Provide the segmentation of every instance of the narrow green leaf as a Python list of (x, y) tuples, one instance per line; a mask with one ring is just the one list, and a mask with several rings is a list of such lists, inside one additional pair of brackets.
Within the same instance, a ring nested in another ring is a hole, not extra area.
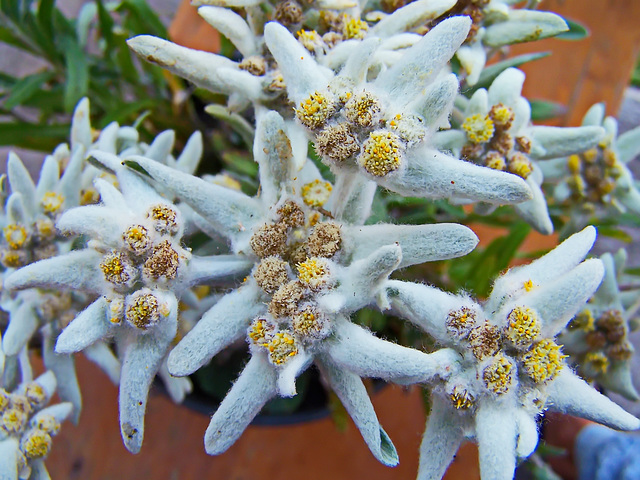
[(126, 10), (135, 16), (137, 20), (138, 28), (132, 33), (137, 34), (151, 34), (163, 38), (167, 38), (167, 31), (163, 24), (152, 8), (148, 4), (145, 0), (123, 0), (117, 10)]
[(20, 122), (14, 122), (10, 123), (0, 123), (0, 146), (12, 146), (42, 151), (50, 151), (67, 138), (70, 126), (68, 124), (48, 125), (37, 125)]
[(20, 3), (16, 0), (0, 0), (0, 6), (2, 13), (10, 17), (14, 21), (19, 23), (20, 19)]
[(152, 109), (157, 105), (157, 101), (154, 99), (142, 99), (144, 100), (126, 103), (120, 103), (117, 108), (109, 111), (105, 117), (100, 120), (100, 125), (105, 126), (114, 121), (121, 123), (138, 113), (147, 109)]
[(19, 38), (10, 28), (6, 26), (0, 25), (0, 43), (5, 43), (21, 50), (27, 51), (31, 53), (35, 53), (33, 49)]
[(565, 106), (559, 103), (545, 100), (538, 100), (534, 99), (529, 101), (531, 108), (531, 119), (539, 121), (555, 118), (565, 114), (567, 110)]
[(564, 19), (569, 27), (569, 30), (560, 34), (556, 35), (555, 38), (566, 40), (574, 41), (583, 39), (589, 37), (590, 33), (587, 27), (579, 23), (568, 18), (564, 17)]
[(622, 241), (626, 243), (633, 243), (633, 238), (628, 233), (620, 229), (613, 227), (599, 226), (598, 231), (599, 235), (604, 236)]
[(108, 58), (110, 54), (114, 49), (115, 45), (113, 32), (114, 22), (110, 14), (105, 7), (102, 0), (96, 0), (97, 11), (98, 15), (98, 22), (100, 33), (106, 44), (106, 57)]
[(126, 159), (123, 163), (130, 168), (148, 177), (150, 177), (149, 173), (135, 161), (127, 160)]
[(538, 53), (525, 54), (514, 57), (508, 59), (486, 67), (482, 72), (477, 83), (471, 89), (465, 90), (463, 93), (467, 96), (471, 96), (478, 88), (488, 88), (498, 75), (508, 68), (517, 67), (526, 63), (540, 59), (550, 55), (552, 52), (536, 52)]
[(79, 100), (87, 94), (89, 83), (89, 70), (86, 55), (77, 42), (69, 37), (66, 37), (65, 60), (67, 75), (65, 89), (65, 99), (64, 103), (66, 112), (71, 112)]
[(51, 38), (55, 37), (54, 36), (53, 29), (53, 15), (55, 0), (40, 0), (38, 8), (37, 16), (38, 22), (44, 33)]
[(38, 91), (42, 88), (43, 85), (53, 77), (53, 72), (42, 72), (24, 77), (15, 83), (4, 103), (4, 107), (10, 110), (22, 104), (33, 96)]
[(114, 34), (115, 55), (115, 59), (122, 75), (127, 81), (133, 84), (139, 84), (139, 75), (132, 58), (133, 53), (126, 43), (128, 35), (124, 34)]

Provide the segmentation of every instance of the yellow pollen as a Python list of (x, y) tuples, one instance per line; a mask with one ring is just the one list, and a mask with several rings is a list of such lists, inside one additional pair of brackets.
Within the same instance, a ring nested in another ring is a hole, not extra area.
[(401, 145), (399, 136), (391, 132), (385, 131), (371, 133), (367, 141), (364, 143), (362, 152), (358, 159), (359, 163), (366, 171), (372, 175), (380, 177), (398, 169), (401, 161), (400, 157)]
[(466, 131), (467, 136), (472, 143), (483, 143), (487, 142), (492, 138), (495, 129), (493, 121), (487, 115), (476, 114), (466, 118), (461, 127)]
[(598, 155), (598, 151), (596, 148), (592, 148), (582, 153), (582, 157), (586, 163), (594, 163), (596, 160)]
[(298, 354), (298, 349), (294, 337), (290, 334), (286, 332), (278, 332), (273, 337), (266, 345), (269, 352), (269, 357), (272, 362), (277, 365), (281, 365), (287, 361), (292, 357)]
[(27, 239), (28, 234), (25, 228), (19, 225), (15, 224), (9, 224), (3, 229), (4, 237), (10, 248), (15, 250), (21, 248), (25, 243)]
[(513, 364), (504, 356), (500, 354), (494, 358), (492, 362), (484, 368), (482, 375), (485, 386), (496, 394), (499, 395), (506, 393), (510, 388), (513, 378)]
[(145, 227), (141, 225), (135, 225), (128, 228), (123, 234), (123, 239), (128, 248), (136, 254), (142, 254), (151, 246), (151, 240)]
[(580, 172), (581, 168), (581, 160), (579, 156), (575, 154), (570, 156), (569, 156), (567, 160), (567, 166), (569, 170), (572, 174), (577, 174)]
[(45, 213), (52, 214), (58, 212), (62, 205), (64, 201), (64, 197), (54, 192), (46, 192), (43, 196), (41, 204)]
[(100, 263), (100, 267), (106, 279), (110, 282), (118, 285), (126, 283), (130, 280), (130, 275), (124, 261), (121, 253), (113, 251), (103, 257), (103, 261)]
[(333, 188), (331, 183), (322, 181), (316, 178), (314, 181), (306, 184), (302, 187), (302, 197), (305, 204), (314, 207), (322, 207), (329, 199)]
[(606, 374), (608, 370), (610, 363), (609, 359), (601, 352), (588, 352), (584, 358), (584, 363), (587, 368), (597, 374)]
[(133, 297), (126, 310), (126, 318), (129, 323), (138, 328), (145, 330), (157, 322), (159, 318), (159, 309), (158, 300), (153, 294), (147, 293), (141, 293), (137, 292)]
[(179, 230), (179, 226), (177, 222), (177, 212), (173, 209), (165, 205), (157, 205), (150, 208), (148, 212), (148, 217), (155, 221), (154, 227), (157, 232), (174, 234)]
[(515, 114), (511, 108), (500, 103), (493, 106), (490, 111), (489, 115), (492, 120), (496, 126), (506, 130), (510, 128), (512, 123), (515, 118)]
[(349, 18), (349, 16), (345, 14), (344, 21), (343, 32), (342, 32), (346, 39), (360, 39), (364, 38), (369, 27), (366, 22), (356, 18), (355, 17)]
[(585, 309), (574, 317), (571, 321), (569, 325), (570, 329), (580, 329), (586, 332), (591, 332), (595, 331), (595, 319), (590, 309)]
[(532, 346), (529, 350), (522, 358), (524, 369), (528, 376), (537, 383), (545, 383), (555, 378), (562, 368), (564, 364), (563, 359), (568, 356), (562, 355), (560, 348), (553, 340), (545, 339)]
[(454, 407), (459, 410), (465, 410), (471, 408), (474, 404), (475, 398), (467, 390), (460, 386), (456, 386), (453, 391), (450, 395), (450, 399), (452, 402)]
[(378, 100), (371, 94), (367, 92), (362, 92), (351, 99), (345, 106), (345, 112), (347, 119), (358, 127), (373, 127), (379, 118), (380, 108)]
[(540, 333), (540, 323), (534, 311), (526, 307), (515, 307), (509, 314), (507, 318), (507, 325), (505, 328), (505, 336), (518, 348), (525, 348), (529, 346)]
[(531, 174), (532, 170), (532, 166), (531, 162), (527, 156), (523, 154), (519, 153), (515, 153), (511, 158), (508, 163), (508, 170), (512, 173), (519, 176), (524, 179), (525, 179)]
[(305, 261), (297, 264), (298, 279), (304, 284), (308, 285), (313, 290), (319, 289), (327, 282), (329, 275), (328, 265), (322, 258), (312, 257), (305, 260)]
[(27, 420), (27, 414), (18, 408), (11, 408), (4, 411), (1, 419), (0, 424), (4, 430), (8, 433), (12, 434), (19, 433), (23, 429), (26, 424)]
[(22, 450), (28, 458), (35, 459), (45, 457), (50, 451), (52, 440), (50, 435), (45, 431), (39, 429), (35, 429), (28, 433), (26, 438), (23, 442), (22, 446)]
[(1, 262), (5, 267), (12, 268), (17, 268), (24, 265), (26, 262), (26, 256), (23, 251), (18, 251), (6, 250), (1, 252)]
[(297, 32), (296, 33), (299, 41), (306, 49), (312, 52), (317, 48), (323, 45), (323, 41), (321, 36), (314, 30), (306, 30), (302, 29)]
[(39, 429), (48, 433), (52, 435), (56, 435), (60, 428), (60, 423), (51, 415), (40, 415), (36, 427)]
[(528, 280), (523, 283), (523, 288), (524, 288), (526, 292), (530, 292), (533, 289), (534, 285), (531, 279)]
[(262, 346), (266, 346), (269, 340), (270, 339), (266, 337), (271, 337), (271, 335), (273, 328), (265, 319), (257, 318), (259, 319), (254, 320), (249, 328), (248, 335), (250, 339), (254, 344)]
[(4, 389), (0, 388), (0, 412), (3, 411), (9, 406), (10, 400), (9, 394)]
[(446, 327), (448, 332), (454, 335), (462, 338), (466, 337), (475, 326), (476, 318), (476, 312), (467, 307), (463, 307), (457, 310), (450, 311), (446, 320)]
[(46, 393), (41, 385), (34, 382), (30, 382), (26, 387), (24, 394), (28, 400), (31, 406), (36, 407), (41, 406), (45, 402), (46, 398)]
[(328, 118), (332, 116), (335, 110), (335, 106), (333, 101), (329, 99), (323, 94), (316, 91), (305, 100), (300, 103), (299, 108), (295, 109), (295, 112), (297, 117), (303, 125), (311, 129), (314, 129), (322, 127)]

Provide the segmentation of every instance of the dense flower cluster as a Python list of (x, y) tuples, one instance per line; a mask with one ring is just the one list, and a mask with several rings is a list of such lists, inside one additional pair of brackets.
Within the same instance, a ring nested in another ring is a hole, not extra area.
[[(297, 395), (297, 377), (314, 364), (354, 421), (372, 454), (386, 466), (398, 464), (396, 449), (377, 418), (363, 379), (372, 377), (403, 384), (421, 384), (432, 393), (432, 404), (421, 448), (419, 479), (440, 479), (465, 436), (478, 441), (482, 478), (513, 478), (517, 460), (531, 455), (539, 441), (536, 420), (547, 408), (582, 416), (621, 429), (638, 429), (640, 422), (594, 389), (574, 372), (631, 398), (639, 397), (630, 381), (629, 315), (617, 284), (624, 262), (609, 256), (584, 260), (597, 236), (584, 215), (565, 223), (566, 241), (531, 264), (503, 272), (485, 302), (422, 284), (408, 268), (402, 273), (416, 282), (390, 278), (404, 268), (464, 256), (475, 248), (479, 240), (467, 226), (440, 221), (459, 204), (474, 204), (476, 212), (489, 213), (501, 205), (511, 205), (534, 228), (549, 235), (554, 228), (544, 191), (543, 175), (556, 182), (555, 203), (568, 211), (593, 213), (597, 204), (638, 211), (638, 193), (626, 164), (640, 149), (640, 129), (618, 137), (615, 124), (598, 104), (588, 112), (581, 128), (532, 126), (530, 103), (522, 96), (523, 72), (502, 66), (482, 88), (470, 88), (481, 80), (488, 54), (507, 45), (552, 36), (568, 29), (563, 19), (551, 13), (519, 8), (511, 0), (383, 0), (364, 7), (348, 0), (323, 0), (299, 3), (295, 0), (220, 0), (199, 8), (199, 14), (232, 42), (240, 55), (234, 60), (145, 35), (128, 40), (136, 54), (227, 100), (207, 110), (242, 130), (258, 166), (257, 194), (247, 195), (236, 178), (194, 175), (203, 151), (203, 135), (193, 134), (178, 157), (173, 157), (174, 132), (162, 132), (149, 144), (140, 141), (136, 129), (112, 123), (99, 132), (91, 129), (87, 99), (74, 112), (70, 145), (61, 145), (44, 162), (37, 185), (14, 153), (8, 157), (8, 189), (1, 183), (1, 308), (9, 314), (1, 357), (6, 365), (0, 397), (0, 478), (46, 478), (43, 461), (62, 420), (80, 415), (81, 399), (71, 355), (80, 351), (99, 364), (119, 387), (120, 428), (126, 448), (136, 454), (142, 447), (147, 396), (154, 377), (159, 374), (175, 402), (191, 391), (190, 376), (226, 348), (247, 345), (249, 360), (212, 417), (205, 434), (205, 450), (213, 456), (229, 449), (269, 399)], [(429, 352), (385, 340), (353, 320), (364, 307), (393, 314), (420, 327), (433, 347)], [(417, 200), (432, 199), (436, 224), (401, 216), (393, 208)], [(28, 364), (28, 343), (39, 331), (47, 373), (33, 381)], [(64, 403), (43, 409), (56, 386)], [(462, 70), (451, 68), (454, 55)]]

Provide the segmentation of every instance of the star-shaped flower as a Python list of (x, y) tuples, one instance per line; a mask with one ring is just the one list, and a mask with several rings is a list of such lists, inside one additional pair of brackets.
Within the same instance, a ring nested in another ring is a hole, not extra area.
[(640, 421), (603, 396), (576, 375), (565, 363), (561, 345), (556, 344), (555, 337), (598, 287), (604, 273), (602, 262), (597, 259), (582, 261), (595, 239), (595, 228), (589, 227), (530, 265), (512, 269), (498, 279), (488, 300), (482, 306), (468, 297), (452, 295), (423, 285), (396, 281), (386, 282), (393, 310), (423, 328), (441, 345), (457, 350), (461, 356), (459, 370), (433, 389), (433, 407), (428, 419), (421, 449), (419, 479), (440, 479), (465, 436), (474, 437), (479, 444), (480, 472), (484, 479), (512, 479), (517, 458), (531, 455), (538, 441), (536, 418), (545, 409), (557, 410), (597, 421), (616, 428), (632, 430), (640, 427)]
[(566, 128), (531, 125), (531, 108), (528, 101), (520, 95), (526, 75), (518, 69), (511, 68), (501, 73), (493, 82), (489, 89), (478, 89), (468, 101), (462, 114), (463, 120), (459, 128), (436, 133), (435, 140), (441, 150), (450, 151), (468, 161), (500, 171), (505, 171), (525, 179), (533, 195), (532, 199), (513, 206), (520, 216), (542, 233), (549, 234), (553, 232), (553, 225), (550, 219), (544, 194), (540, 187), (543, 179), (542, 172), (537, 160), (549, 159), (592, 148), (604, 135), (604, 131), (595, 125), (576, 128)]
[(612, 117), (605, 117), (604, 104), (594, 104), (585, 115), (582, 122), (582, 126), (602, 126), (605, 131), (604, 137), (600, 138), (598, 143), (567, 157), (554, 160), (543, 166), (546, 177), (553, 181), (559, 179), (554, 192), (555, 199), (569, 209), (571, 220), (569, 224), (572, 229), (582, 228), (593, 214), (599, 214), (608, 207), (613, 207), (618, 211), (630, 211), (636, 214), (640, 213), (640, 193), (635, 185), (633, 175), (626, 165), (640, 153), (640, 126), (618, 136), (618, 122)]
[(16, 480), (24, 478), (50, 478), (44, 462), (52, 447), (52, 439), (59, 431), (61, 423), (70, 416), (73, 408), (72, 404), (67, 402), (46, 406), (56, 390), (56, 379), (52, 371), (47, 371), (34, 380), (28, 360), (28, 355), (25, 348), (18, 359), (18, 367), (21, 377), (17, 386), (11, 389), (0, 388), (0, 478), (8, 480)]
[(250, 345), (252, 358), (212, 419), (205, 438), (206, 451), (215, 455), (226, 450), (239, 436), (267, 400), (276, 395), (291, 396), (296, 393), (295, 378), (313, 362), (319, 366), (353, 418), (375, 456), (385, 464), (396, 464), (395, 451), (378, 422), (360, 377), (369, 376), (407, 381), (426, 381), (438, 375), (447, 376), (450, 371), (438, 369), (444, 359), (451, 360), (451, 351), (447, 350), (430, 355), (381, 340), (348, 320), (350, 314), (369, 304), (388, 304), (381, 285), (395, 269), (427, 261), (463, 255), (476, 245), (475, 235), (464, 226), (449, 224), (413, 226), (397, 225), (362, 225), (369, 215), (375, 185), (359, 176), (333, 185), (323, 179), (312, 162), (308, 160), (301, 171), (296, 171), (293, 153), (284, 129), (284, 120), (277, 112), (268, 112), (258, 118), (254, 156), (260, 167), (260, 195), (255, 198), (217, 186), (140, 157), (133, 157), (124, 162), (149, 175), (155, 182), (168, 189), (214, 226), (229, 239), (232, 251), (250, 258), (254, 264), (252, 272), (242, 286), (222, 297), (169, 354), (168, 367), (173, 376), (188, 375), (207, 363), (217, 352), (244, 337)]
[(367, 73), (379, 40), (372, 38), (359, 43), (358, 50), (351, 55), (337, 77), (327, 76), (326, 72), (283, 26), (273, 22), (265, 25), (265, 40), (279, 66), (287, 84), (287, 94), (296, 107), (296, 118), (306, 129), (323, 161), (341, 176), (361, 175), (392, 191), (403, 195), (436, 198), (467, 198), (495, 203), (517, 203), (530, 198), (530, 190), (521, 178), (465, 162), (440, 152), (432, 145), (431, 137), (438, 128), (448, 124), (448, 119), (458, 88), (455, 75), (438, 76), (465, 37), (470, 25), (468, 17), (454, 17), (442, 22), (406, 51), (392, 67), (382, 72), (372, 81), (367, 81)]
[(5, 282), (6, 289), (22, 289), (35, 287), (75, 289), (97, 295), (97, 299), (76, 317), (61, 333), (56, 344), (56, 352), (68, 354), (86, 349), (102, 339), (114, 339), (119, 346), (122, 368), (120, 376), (120, 421), (124, 441), (129, 451), (138, 452), (143, 436), (143, 420), (150, 383), (160, 368), (177, 331), (177, 302), (188, 286), (205, 281), (225, 280), (249, 271), (251, 263), (235, 255), (204, 257), (193, 255), (180, 244), (184, 226), (179, 209), (160, 195), (146, 182), (130, 170), (123, 167), (118, 157), (106, 152), (92, 151), (91, 156), (116, 176), (122, 193), (110, 183), (101, 179), (95, 180), (95, 186), (100, 195), (101, 204), (78, 207), (67, 211), (58, 219), (57, 226), (61, 231), (85, 235), (91, 239), (86, 248), (31, 264), (13, 273)]
[(618, 393), (631, 400), (636, 400), (640, 398), (632, 382), (631, 367), (631, 359), (635, 351), (628, 337), (630, 332), (628, 315), (624, 306), (618, 283), (624, 269), (627, 253), (621, 249), (615, 256), (605, 252), (600, 258), (605, 266), (604, 279), (594, 296), (590, 299), (585, 308), (576, 315), (562, 334), (560, 338), (570, 356), (570, 361), (576, 364), (581, 374), (587, 378), (594, 380), (608, 390)]

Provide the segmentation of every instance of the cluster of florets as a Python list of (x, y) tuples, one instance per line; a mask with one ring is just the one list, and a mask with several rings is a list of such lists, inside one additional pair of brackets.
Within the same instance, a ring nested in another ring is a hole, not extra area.
[(586, 308), (573, 318), (568, 327), (568, 331), (565, 335), (578, 335), (583, 338), (580, 343), (583, 347), (583, 351), (575, 352), (570, 351), (573, 360), (577, 360), (580, 371), (586, 378), (597, 379), (607, 374), (613, 365), (627, 361), (633, 356), (634, 350), (628, 338), (629, 332), (628, 326), (622, 312), (613, 308), (601, 311), (595, 317), (592, 309)]
[(40, 213), (35, 221), (29, 224), (23, 224), (19, 222), (7, 224), (3, 229), (3, 245), (0, 254), (0, 261), (5, 268), (17, 268), (42, 259), (49, 258), (58, 254), (59, 250), (58, 242), (62, 240), (55, 227), (55, 219), (62, 210), (64, 199), (60, 194), (53, 192), (46, 192), (43, 196), (39, 205)]
[(5, 389), (0, 389), (0, 430), (4, 438), (11, 437), (19, 441), (18, 464), (18, 473), (28, 467), (30, 461), (45, 458), (51, 449), (52, 439), (59, 431), (60, 425), (54, 416), (49, 414), (38, 414), (48, 400), (47, 394), (42, 386), (35, 382), (29, 382), (20, 389), (20, 393), (8, 393)]
[(552, 339), (542, 337), (540, 319), (535, 311), (525, 306), (516, 306), (499, 323), (502, 327), (487, 320), (482, 320), (480, 312), (472, 307), (464, 307), (450, 312), (446, 321), (446, 329), (466, 352), (468, 366), (461, 374), (452, 376), (446, 387), (448, 396), (456, 409), (465, 410), (473, 407), (480, 396), (489, 395), (500, 397), (515, 389), (520, 397), (530, 391), (538, 391), (555, 378), (563, 367), (565, 355), (561, 353), (561, 347)]
[(276, 221), (264, 224), (255, 231), (250, 241), (251, 247), (260, 260), (253, 272), (253, 277), (258, 285), (270, 298), (268, 305), (268, 314), (255, 319), (248, 330), (248, 339), (253, 348), (264, 349), (268, 352), (270, 361), (275, 365), (282, 365), (308, 345), (327, 336), (331, 330), (328, 318), (316, 304), (315, 297), (332, 288), (335, 276), (333, 271), (337, 266), (334, 261), (339, 256), (342, 240), (340, 224), (330, 221), (325, 221), (315, 212), (288, 199), (278, 208)]
[(507, 171), (526, 179), (532, 171), (532, 165), (528, 155), (531, 150), (531, 141), (525, 136), (514, 136), (510, 130), (516, 115), (510, 107), (500, 103), (492, 106), (488, 114), (476, 113), (465, 118), (462, 124), (462, 129), (466, 132), (467, 143), (462, 147), (461, 154), (462, 158), (500, 171)]
[(145, 219), (126, 228), (122, 234), (122, 248), (106, 250), (99, 265), (105, 279), (114, 293), (107, 296), (110, 307), (110, 321), (119, 325), (123, 319), (133, 326), (143, 331), (156, 324), (162, 313), (162, 304), (151, 290), (158, 286), (166, 286), (177, 280), (191, 254), (180, 246), (179, 232), (181, 231), (179, 214), (176, 208), (167, 204), (160, 204), (149, 207)]
[(581, 153), (569, 156), (567, 160), (567, 168), (569, 172), (566, 182), (571, 192), (570, 196), (567, 201), (580, 204), (587, 209), (593, 210), (596, 204), (609, 205), (614, 204), (614, 199), (611, 194), (616, 187), (616, 183), (622, 174), (622, 169), (615, 150), (611, 146), (611, 138), (604, 138), (598, 146)]
[(423, 139), (426, 133), (422, 118), (414, 114), (389, 114), (381, 99), (367, 89), (359, 90), (335, 82), (326, 92), (315, 92), (299, 104), (295, 111), (298, 119), (303, 125), (314, 133), (316, 150), (328, 164), (339, 168), (351, 163), (357, 164), (373, 177), (383, 177), (401, 167), (404, 150)]

